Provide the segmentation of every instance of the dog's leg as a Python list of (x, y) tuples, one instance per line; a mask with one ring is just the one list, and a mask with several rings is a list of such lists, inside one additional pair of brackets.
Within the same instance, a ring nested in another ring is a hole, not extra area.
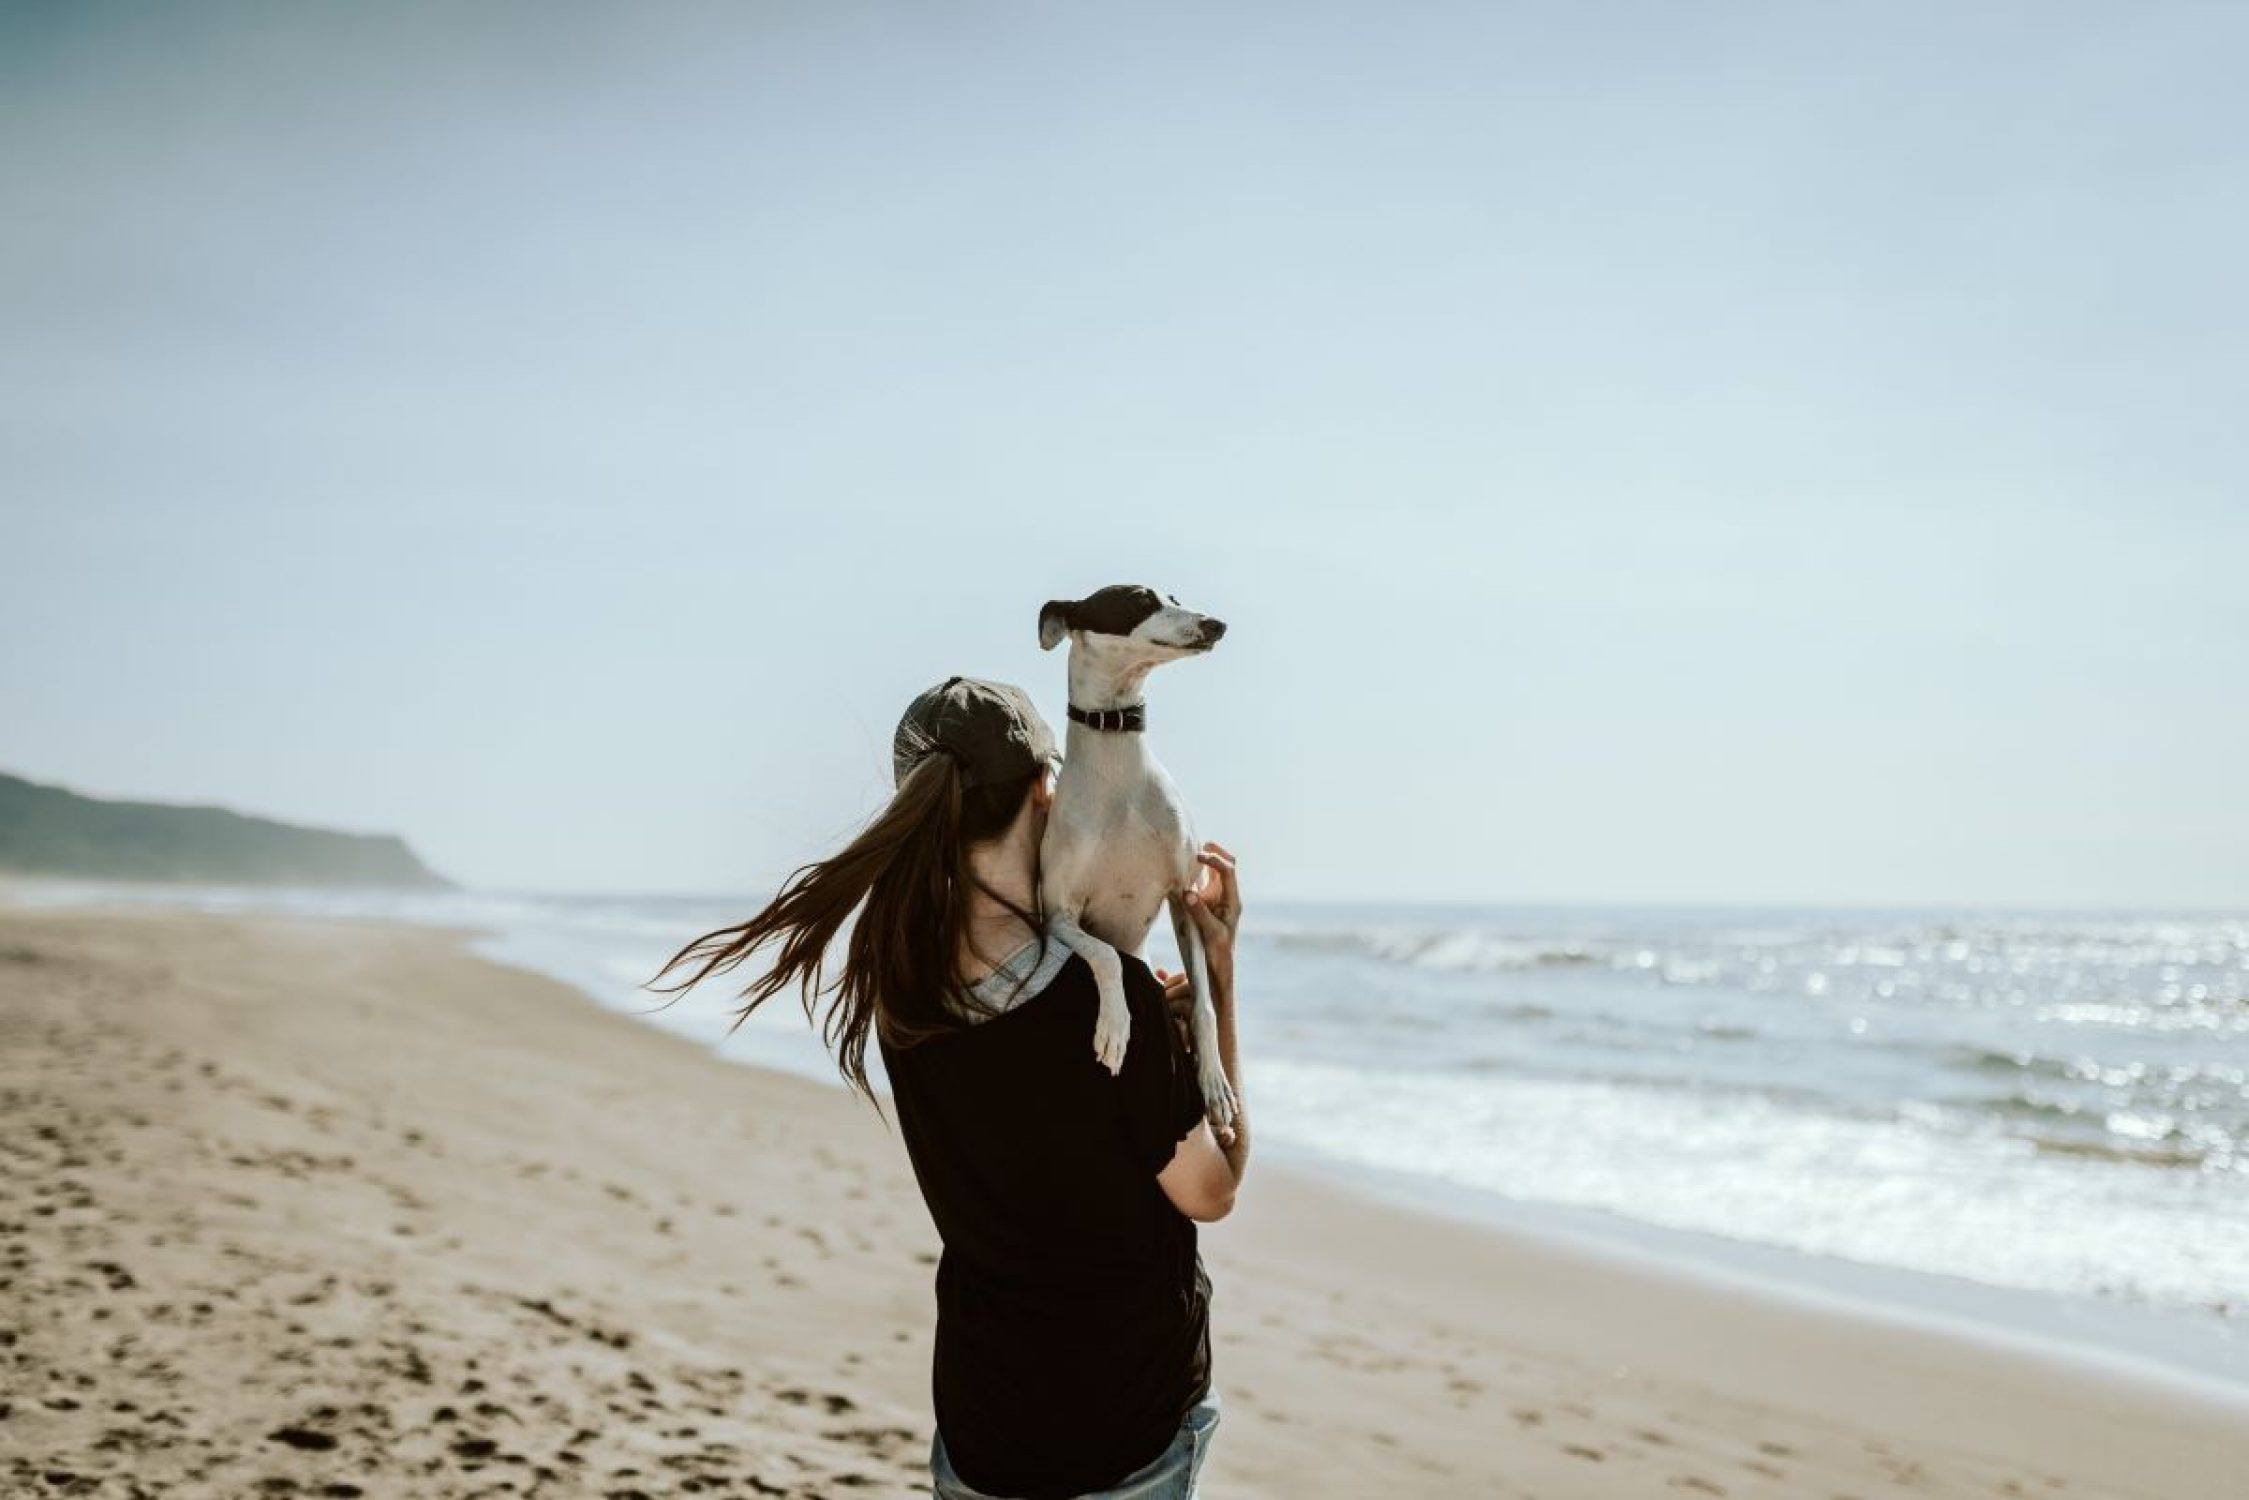
[(1113, 1075), (1120, 1071), (1131, 1030), (1130, 1013), (1123, 986), (1121, 961), (1115, 948), (1082, 928), (1071, 916), (1057, 911), (1048, 917), (1048, 930), (1067, 947), (1086, 960), (1094, 975), (1100, 997), (1093, 1046), (1098, 1059)]
[(1199, 1086), (1206, 1105), (1206, 1115), (1214, 1126), (1222, 1130), (1233, 1124), (1236, 1103), (1233, 1090), (1224, 1070), (1217, 1033), (1214, 996), (1202, 940), (1180, 892), (1167, 896), (1177, 945), (1189, 980), (1192, 1000), (1189, 1025), (1195, 1041)]

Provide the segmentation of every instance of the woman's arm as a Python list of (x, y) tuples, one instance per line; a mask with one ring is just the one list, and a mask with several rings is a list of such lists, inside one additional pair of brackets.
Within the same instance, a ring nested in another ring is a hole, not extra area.
[[(1202, 938), (1212, 988), (1221, 1065), (1236, 1095), (1236, 1114), (1222, 1139), (1205, 1119), (1179, 1145), (1158, 1178), (1159, 1185), (1183, 1215), (1207, 1223), (1230, 1213), (1248, 1161), (1251, 1134), (1236, 1041), (1234, 971), (1234, 938), (1242, 909), (1235, 860), (1231, 853), (1215, 843), (1205, 843), (1199, 857), (1212, 873), (1185, 897), (1188, 910)], [(1165, 975), (1167, 1002), (1187, 995), (1186, 975)]]

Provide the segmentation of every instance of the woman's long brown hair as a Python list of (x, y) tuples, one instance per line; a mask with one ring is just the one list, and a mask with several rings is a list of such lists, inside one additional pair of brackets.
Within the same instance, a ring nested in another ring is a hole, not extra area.
[[(866, 1073), (865, 1052), (871, 1029), (893, 1048), (909, 1047), (1001, 1009), (979, 1001), (960, 978), (958, 954), (967, 919), (969, 886), (983, 890), (1044, 937), (1043, 912), (1023, 908), (978, 880), (968, 866), (968, 851), (1006, 831), (1042, 770), (998, 783), (966, 788), (953, 756), (936, 751), (925, 755), (900, 784), (888, 805), (836, 855), (796, 869), (770, 904), (741, 924), (709, 932), (684, 945), (643, 988), (675, 997), (707, 978), (734, 970), (767, 943), (779, 944), (773, 968), (745, 989), (729, 1034), (766, 1000), (793, 983), (800, 987), (807, 1021), (814, 1020), (817, 994), (833, 988), (821, 1032), (846, 1081), (880, 1108)], [(823, 978), (827, 949), (862, 903), (847, 942), (841, 972), (831, 984)], [(664, 984), (665, 977), (684, 968), (686, 977)]]

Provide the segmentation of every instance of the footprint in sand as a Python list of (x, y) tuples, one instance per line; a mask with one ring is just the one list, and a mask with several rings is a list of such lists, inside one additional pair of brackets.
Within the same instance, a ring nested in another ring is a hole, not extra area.
[(497, 1456), (499, 1445), (495, 1440), (480, 1436), (466, 1436), (453, 1441), (448, 1450), (466, 1465), (480, 1464)]

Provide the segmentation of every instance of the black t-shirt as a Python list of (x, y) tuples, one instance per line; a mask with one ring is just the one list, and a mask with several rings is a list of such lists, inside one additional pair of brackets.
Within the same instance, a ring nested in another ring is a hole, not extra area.
[(1142, 960), (1122, 956), (1132, 1030), (1121, 1070), (1112, 1076), (1092, 1051), (1098, 993), (1089, 965), (1074, 954), (1044, 988), (997, 1016), (899, 1051), (883, 1044), (898, 1125), (944, 1249), (936, 1272), (935, 1419), (957, 1473), (972, 1486), (995, 1496), (1056, 1500), (1111, 1486), (1159, 1456), (1209, 1386), (1208, 1281), (1198, 1253), (1196, 1227), (1164, 1195), (1155, 1177), (1204, 1113), (1193, 1066), (1170, 1025), (1160, 983)]

